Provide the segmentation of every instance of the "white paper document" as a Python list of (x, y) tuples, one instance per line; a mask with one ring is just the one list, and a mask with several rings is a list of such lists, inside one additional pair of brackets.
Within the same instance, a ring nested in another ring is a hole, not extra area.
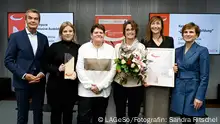
[(175, 61), (175, 49), (167, 48), (147, 48), (147, 64), (148, 62), (147, 68), (148, 66), (147, 73), (147, 84), (155, 86), (168, 87), (174, 87), (174, 73), (173, 68)]

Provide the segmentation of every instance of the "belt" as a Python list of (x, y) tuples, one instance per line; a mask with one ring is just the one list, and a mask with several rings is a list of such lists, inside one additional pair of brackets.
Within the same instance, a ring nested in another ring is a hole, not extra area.
[(189, 71), (185, 71), (183, 72), (178, 72), (177, 75), (178, 78), (199, 78), (199, 72)]

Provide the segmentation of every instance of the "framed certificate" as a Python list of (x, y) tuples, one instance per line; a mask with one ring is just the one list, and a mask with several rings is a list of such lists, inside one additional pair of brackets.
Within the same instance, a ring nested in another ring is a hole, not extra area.
[(174, 87), (174, 83), (175, 77), (173, 69), (173, 67), (175, 63), (175, 49), (167, 48), (147, 48), (147, 84), (154, 86), (169, 87)]

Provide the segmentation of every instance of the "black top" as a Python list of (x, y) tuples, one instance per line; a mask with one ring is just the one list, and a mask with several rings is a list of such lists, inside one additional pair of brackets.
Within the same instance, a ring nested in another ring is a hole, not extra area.
[[(59, 67), (62, 63), (65, 64), (64, 61), (65, 53), (68, 53), (72, 55), (75, 59), (75, 66), (76, 66), (77, 59), (78, 53), (78, 49), (81, 46), (73, 42), (64, 41), (60, 41), (60, 42), (53, 43), (49, 48), (46, 53), (46, 57), (45, 67), (46, 71), (50, 73), (48, 80), (47, 87), (50, 89), (57, 89), (61, 90), (61, 89), (65, 90), (72, 89), (77, 90), (78, 88), (78, 79), (74, 80), (70, 80), (64, 79), (64, 72), (60, 72), (59, 69)], [(77, 68), (73, 68), (75, 69)]]
[(141, 42), (145, 45), (146, 49), (147, 47), (154, 48), (174, 48), (174, 41), (172, 37), (164, 36), (163, 35), (163, 40), (161, 44), (158, 46), (156, 44), (153, 40), (152, 38), (151, 40), (147, 42), (146, 40), (142, 39)]

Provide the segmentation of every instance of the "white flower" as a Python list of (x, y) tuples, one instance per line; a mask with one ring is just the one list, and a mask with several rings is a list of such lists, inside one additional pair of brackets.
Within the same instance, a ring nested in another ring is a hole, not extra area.
[(132, 60), (132, 62), (137, 63), (137, 61), (134, 57)]
[(133, 71), (138, 72), (140, 70), (137, 68)]
[(135, 64), (133, 62), (131, 65), (131, 68), (134, 68), (135, 66)]
[(139, 69), (141, 69), (141, 65), (137, 65)]
[(126, 57), (128, 56), (124, 53), (122, 53), (121, 55), (122, 57)]
[(121, 61), (121, 64), (125, 64), (126, 62), (123, 58)]

